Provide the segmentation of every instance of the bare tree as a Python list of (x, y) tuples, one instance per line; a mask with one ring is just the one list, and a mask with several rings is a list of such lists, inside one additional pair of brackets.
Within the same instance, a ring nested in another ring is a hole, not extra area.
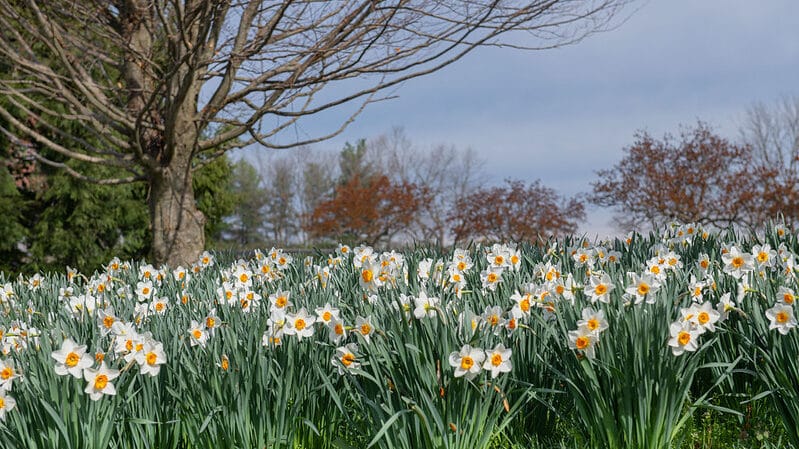
[(786, 221), (795, 226), (799, 225), (799, 97), (784, 97), (770, 106), (760, 102), (752, 106), (747, 110), (744, 122), (741, 127), (742, 140), (753, 149), (755, 163), (774, 172), (773, 176), (759, 180), (764, 186), (767, 193), (769, 218), (774, 218), (776, 214), (782, 214)]
[(391, 132), (380, 136), (369, 143), (369, 157), (376, 159), (375, 164), (395, 181), (409, 183), (425, 187), (427, 191), (427, 200), (421, 204), (412, 226), (406, 233), (406, 237), (419, 241), (436, 241), (444, 245), (454, 238), (450, 231), (448, 215), (458, 200), (465, 197), (485, 181), (485, 176), (481, 169), (483, 164), (472, 149), (461, 150), (452, 145), (438, 144), (429, 149), (417, 148), (406, 135), (402, 128), (394, 128)]
[[(204, 248), (203, 216), (197, 209), (191, 186), (192, 172), (230, 149), (255, 144), (268, 148), (283, 148), (320, 141), (340, 133), (367, 104), (385, 98), (379, 92), (407, 80), (439, 70), (481, 45), (503, 45), (497, 38), (511, 31), (528, 31), (534, 38), (531, 48), (548, 48), (575, 42), (595, 31), (603, 29), (628, 0), (443, 1), (425, 0), (358, 1), (174, 0), (0, 0), (0, 54), (13, 68), (0, 82), (0, 90), (11, 106), (0, 107), (5, 131), (35, 143), (29, 151), (41, 162), (62, 168), (78, 178), (108, 184), (143, 181), (149, 185), (155, 263), (181, 264), (194, 260)], [(323, 135), (305, 137), (293, 132), (304, 118), (348, 104), (356, 105), (341, 121), (341, 126)], [(80, 167), (98, 164), (117, 168), (118, 177), (92, 180)], [(78, 132), (53, 125), (65, 120), (73, 121)], [(58, 161), (43, 156), (42, 147), (60, 155)], [(87, 132), (96, 137), (90, 142), (79, 137)], [(81, 162), (67, 167), (64, 158)]]

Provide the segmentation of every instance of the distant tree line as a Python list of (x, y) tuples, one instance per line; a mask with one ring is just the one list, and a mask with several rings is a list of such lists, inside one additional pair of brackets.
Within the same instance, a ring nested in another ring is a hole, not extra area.
[(243, 158), (233, 165), (232, 185), (240, 200), (223, 236), (227, 241), (239, 248), (268, 246), (276, 242), (283, 245), (315, 246), (340, 242), (352, 244), (391, 245), (413, 242), (432, 242), (446, 244), (471, 240), (503, 240), (512, 239), (534, 241), (554, 235), (575, 232), (585, 213), (583, 204), (577, 198), (565, 199), (539, 181), (528, 183), (510, 179), (500, 186), (488, 185), (480, 162), (473, 151), (442, 145), (427, 149), (417, 149), (400, 128), (370, 141), (363, 139), (346, 145), (337, 155), (303, 147), (290, 153), (269, 155), (251, 163)]

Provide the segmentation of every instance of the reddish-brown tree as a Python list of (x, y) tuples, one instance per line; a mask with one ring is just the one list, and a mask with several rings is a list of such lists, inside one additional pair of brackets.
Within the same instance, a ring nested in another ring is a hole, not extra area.
[(584, 205), (577, 198), (563, 199), (552, 189), (542, 185), (538, 180), (528, 185), (518, 180), (506, 180), (506, 186), (480, 188), (468, 195), (459, 199), (450, 213), (449, 218), (456, 241), (472, 239), (524, 241), (536, 241), (554, 235), (573, 233), (577, 230), (578, 222), (585, 219)]
[(332, 198), (317, 205), (308, 221), (307, 232), (313, 237), (331, 237), (341, 241), (356, 243), (364, 242), (372, 246), (382, 241), (387, 241), (412, 223), (427, 195), (426, 189), (411, 183), (392, 183), (386, 175), (375, 176), (364, 182), (356, 175), (344, 184), (337, 187)]
[(752, 147), (733, 143), (714, 133), (706, 124), (699, 122), (695, 127), (684, 129), (678, 140), (668, 134), (659, 141), (645, 132), (639, 132), (633, 145), (625, 149), (626, 155), (614, 168), (597, 171), (599, 179), (592, 184), (593, 192), (587, 199), (598, 206), (616, 208), (618, 224), (625, 229), (635, 229), (644, 224), (659, 224), (673, 220), (725, 226), (732, 224), (755, 225), (768, 217), (771, 212), (769, 196), (764, 189), (764, 180), (774, 176), (777, 169), (754, 162)]

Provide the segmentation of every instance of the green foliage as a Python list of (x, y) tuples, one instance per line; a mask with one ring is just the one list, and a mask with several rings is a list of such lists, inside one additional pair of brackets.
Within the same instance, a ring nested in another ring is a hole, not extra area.
[(264, 246), (263, 226), (266, 220), (265, 209), (268, 203), (268, 194), (261, 184), (261, 178), (256, 168), (244, 159), (240, 159), (232, 165), (232, 175), (230, 181), (231, 195), (235, 196), (235, 206), (232, 212), (232, 218), (225, 231), (225, 239), (227, 243), (232, 244), (241, 250), (258, 248)]
[(347, 142), (339, 155), (340, 175), (339, 180), (339, 184), (346, 184), (352, 179), (356, 177), (361, 180), (367, 181), (375, 175), (375, 169), (368, 161), (366, 156), (367, 152), (367, 147), (365, 139), (360, 139), (353, 145)]
[(23, 217), (25, 205), (24, 199), (17, 190), (14, 181), (4, 166), (0, 166), (0, 218), (0, 264), (0, 271), (16, 271), (19, 267), (21, 255), (18, 245), (25, 236), (26, 230), (23, 224)]
[(145, 187), (140, 184), (116, 186), (103, 186), (84, 183), (58, 170), (48, 176), (48, 188), (30, 203), (38, 210), (36, 220), (28, 236), (31, 261), (26, 268), (35, 271), (61, 271), (65, 265), (92, 272), (113, 257), (132, 258), (143, 258), (149, 250), (150, 234), (148, 227), (148, 213)]
[(195, 173), (193, 177), (193, 186), (198, 209), (206, 216), (205, 234), (206, 248), (218, 248), (224, 231), (227, 227), (225, 218), (234, 212), (242, 200), (231, 189), (231, 184), (235, 178), (232, 165), (226, 155), (216, 159)]
[[(5, 217), (0, 223), (0, 270), (11, 272), (62, 271), (67, 265), (87, 272), (93, 272), (114, 257), (126, 259), (145, 259), (150, 252), (151, 238), (148, 207), (148, 194), (145, 184), (139, 183), (115, 186), (99, 185), (77, 180), (63, 171), (42, 167), (36, 176), (43, 176), (44, 187), (33, 189), (18, 188), (5, 168), (0, 169), (0, 216)], [(198, 171), (193, 178), (198, 208), (206, 215), (206, 239), (208, 247), (215, 248), (225, 225), (225, 218), (233, 211), (238, 199), (229, 189), (228, 184), (231, 174), (231, 166), (226, 157), (221, 157)], [(107, 169), (100, 167), (91, 167), (94, 176), (102, 176)]]

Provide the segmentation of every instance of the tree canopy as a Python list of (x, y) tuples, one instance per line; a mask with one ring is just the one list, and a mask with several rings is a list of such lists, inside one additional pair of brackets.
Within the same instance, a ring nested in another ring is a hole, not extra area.
[(633, 144), (625, 149), (625, 157), (612, 168), (598, 171), (589, 200), (597, 206), (616, 209), (618, 223), (625, 229), (634, 229), (644, 225), (657, 225), (674, 220), (686, 223), (692, 222), (723, 227), (733, 224), (754, 226), (774, 216), (780, 210), (775, 201), (777, 192), (769, 191), (767, 182), (779, 173), (777, 166), (758, 163), (750, 145), (733, 142), (716, 134), (705, 123), (699, 122), (694, 127), (684, 128), (678, 138), (668, 134), (659, 140), (644, 132), (637, 133)]

